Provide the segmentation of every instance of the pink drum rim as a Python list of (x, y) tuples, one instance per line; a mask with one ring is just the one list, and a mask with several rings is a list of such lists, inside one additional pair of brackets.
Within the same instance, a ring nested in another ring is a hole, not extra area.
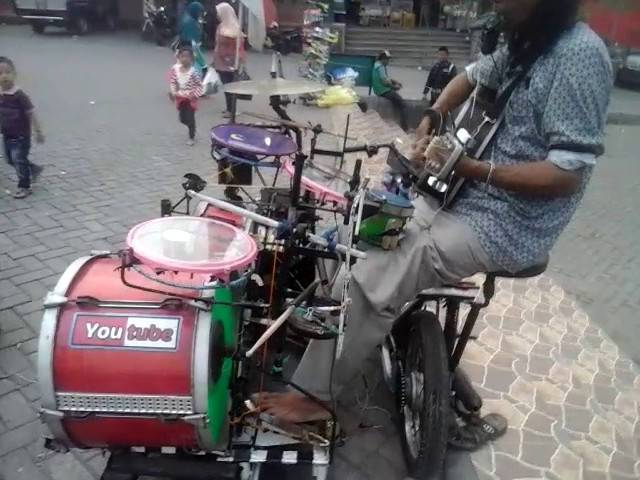
[[(226, 277), (230, 272), (242, 269), (250, 264), (257, 257), (258, 249), (255, 240), (241, 229), (227, 223), (208, 218), (200, 217), (163, 217), (150, 220), (139, 224), (133, 227), (129, 232), (126, 239), (126, 243), (127, 247), (132, 249), (135, 256), (137, 258), (147, 265), (152, 267), (189, 273), (193, 273), (206, 274), (214, 276)], [(248, 252), (243, 256), (237, 259), (230, 261), (211, 261), (185, 262), (168, 259), (160, 255), (148, 254), (136, 250), (135, 245), (135, 235), (141, 229), (151, 224), (165, 222), (169, 220), (176, 220), (176, 218), (183, 218), (193, 221), (197, 221), (211, 223), (231, 230), (238, 236), (242, 238), (248, 246)]]
[[(335, 202), (341, 204), (346, 204), (347, 202), (344, 196), (318, 183), (311, 180), (303, 175), (301, 181), (302, 185), (308, 190), (317, 195), (321, 201)], [(293, 178), (294, 174), (294, 168), (292, 159), (290, 157), (285, 160), (283, 166), (286, 172)]]

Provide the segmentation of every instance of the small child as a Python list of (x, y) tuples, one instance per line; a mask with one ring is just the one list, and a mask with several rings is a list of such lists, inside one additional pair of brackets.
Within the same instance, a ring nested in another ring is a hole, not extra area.
[(177, 55), (177, 62), (170, 71), (170, 91), (169, 95), (171, 100), (175, 101), (179, 112), (179, 122), (188, 127), (189, 145), (193, 145), (196, 131), (195, 111), (197, 110), (197, 101), (203, 92), (203, 86), (200, 74), (193, 65), (194, 61), (194, 56), (193, 49), (189, 46), (183, 45), (179, 47)]
[(31, 194), (31, 183), (36, 181), (44, 168), (29, 161), (32, 131), (34, 132), (37, 143), (44, 143), (44, 135), (35, 114), (33, 105), (27, 94), (15, 84), (16, 72), (14, 64), (9, 58), (0, 57), (0, 129), (2, 133), (6, 161), (15, 168), (18, 176), (18, 188), (13, 198), (23, 199)]

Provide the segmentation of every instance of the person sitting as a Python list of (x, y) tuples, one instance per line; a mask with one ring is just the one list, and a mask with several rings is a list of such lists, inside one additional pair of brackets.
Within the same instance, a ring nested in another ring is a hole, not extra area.
[[(449, 83), (433, 106), (433, 110), (444, 116), (467, 100), (478, 84), (495, 91), (509, 84), (530, 64), (528, 77), (515, 88), (503, 112), (505, 117), (480, 161), (463, 155), (456, 167), (456, 173), (466, 181), (454, 202), (445, 209), (428, 197), (416, 198), (414, 216), (399, 247), (393, 251), (369, 250), (367, 259), (356, 263), (351, 272), (347, 325), (342, 354), (333, 364), (334, 347), (330, 341), (311, 341), (291, 381), (331, 407), (334, 395), (340, 394), (361, 371), (368, 355), (387, 335), (400, 308), (422, 290), (454, 282), (481, 272), (516, 271), (535, 265), (546, 256), (580, 204), (598, 157), (604, 153), (603, 143), (608, 104), (613, 82), (612, 66), (607, 49), (600, 37), (585, 24), (577, 20), (581, 0), (503, 0), (495, 4), (496, 12), (503, 16), (507, 44), (476, 62)], [(329, 418), (328, 412), (306, 396), (292, 392), (268, 393), (254, 398), (256, 407), (282, 421), (298, 423)], [(431, 123), (427, 115), (418, 128), (412, 160), (422, 159), (431, 134)], [(442, 164), (445, 159), (435, 156), (428, 161)]]
[(402, 87), (402, 83), (390, 78), (386, 69), (392, 55), (386, 50), (378, 54), (376, 62), (374, 64), (372, 75), (372, 88), (374, 93), (378, 96), (388, 99), (391, 103), (400, 119), (400, 127), (406, 132), (408, 129), (404, 100), (398, 92)]
[(438, 48), (438, 54), (436, 62), (432, 67), (429, 73), (423, 92), (424, 97), (428, 100), (430, 107), (434, 104), (444, 89), (457, 74), (457, 69), (454, 63), (449, 60), (449, 49), (445, 46)]

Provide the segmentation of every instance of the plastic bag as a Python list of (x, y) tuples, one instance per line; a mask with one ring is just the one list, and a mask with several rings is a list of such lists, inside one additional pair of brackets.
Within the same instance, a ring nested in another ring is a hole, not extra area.
[(194, 66), (197, 70), (202, 71), (207, 67), (207, 63), (201, 49), (201, 43), (192, 42), (192, 46), (194, 55)]
[(203, 80), (203, 95), (206, 96), (212, 95), (217, 93), (219, 89), (221, 84), (221, 80), (218, 74), (215, 69), (211, 67), (207, 69), (207, 72)]
[(336, 105), (346, 105), (353, 104), (358, 102), (358, 97), (355, 91), (346, 87), (338, 86), (331, 86), (327, 88), (317, 100), (317, 107), (326, 108)]

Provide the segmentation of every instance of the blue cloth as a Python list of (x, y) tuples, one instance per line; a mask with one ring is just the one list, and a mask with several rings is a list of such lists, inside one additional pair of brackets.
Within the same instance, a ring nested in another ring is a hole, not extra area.
[[(493, 142), (483, 156), (483, 160), (491, 160), (497, 165), (533, 162), (547, 159), (564, 170), (583, 169), (582, 183), (578, 192), (570, 197), (548, 199), (534, 198), (493, 187), (482, 182), (467, 182), (450, 210), (473, 228), (487, 254), (503, 268), (514, 271), (534, 264), (547, 254), (569, 222), (582, 198), (597, 156), (602, 155), (606, 116), (613, 79), (610, 57), (602, 40), (584, 23), (579, 23), (562, 36), (551, 52), (537, 61), (524, 81), (517, 87), (505, 109), (505, 119)], [(468, 68), (467, 73), (472, 82), (494, 89), (503, 89), (511, 80), (507, 74), (507, 48), (503, 47), (490, 56), (485, 56)]]
[(37, 167), (29, 161), (29, 155), (31, 148), (31, 140), (30, 136), (22, 136), (24, 137), (13, 138), (3, 137), (4, 152), (7, 163), (15, 168), (18, 179), (18, 189), (30, 189), (33, 173)]
[(199, 20), (205, 10), (205, 8), (203, 4), (199, 2), (190, 2), (187, 6), (183, 14), (179, 34), (181, 43), (190, 45), (194, 43), (200, 44), (202, 40), (202, 29)]

